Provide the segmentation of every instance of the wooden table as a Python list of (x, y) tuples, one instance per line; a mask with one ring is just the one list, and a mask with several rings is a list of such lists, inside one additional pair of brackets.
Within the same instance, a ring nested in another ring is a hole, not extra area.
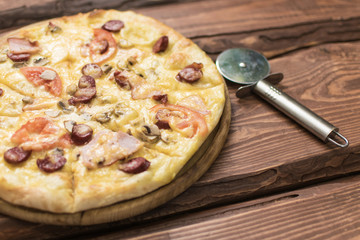
[(236, 47), (248, 47), (259, 51), (269, 58), (273, 72), (283, 72), (285, 77), (278, 87), (339, 128), (341, 133), (349, 139), (350, 147), (343, 149), (322, 142), (259, 98), (253, 95), (240, 100), (235, 97), (236, 85), (228, 82), (232, 108), (232, 121), (228, 138), (222, 152), (208, 172), (184, 193), (162, 206), (142, 215), (123, 221), (92, 226), (80, 227), (53, 226), (25, 222), (0, 214), (0, 239), (54, 239), (58, 238), (117, 239), (124, 238), (153, 239), (360, 239), (360, 48), (360, 0), (316, 0), (302, 1), (280, 0), (254, 0), (163, 1), (159, 0), (143, 1), (110, 0), (106, 1), (76, 0), (32, 0), (10, 1), (1, 0), (0, 5), (0, 27), (5, 31), (10, 28), (40, 20), (100, 8), (130, 9), (158, 19), (193, 40), (215, 60), (218, 54), (226, 49)]

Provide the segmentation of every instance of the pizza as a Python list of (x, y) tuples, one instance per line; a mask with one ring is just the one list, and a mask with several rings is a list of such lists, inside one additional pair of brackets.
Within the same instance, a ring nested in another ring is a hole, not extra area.
[(169, 27), (151, 18), (129, 11), (122, 12), (114, 10), (96, 10), (89, 13), (52, 19), (27, 26), (1, 37), (0, 66), (0, 198), (12, 204), (55, 213), (72, 213), (105, 206), (144, 195), (172, 181), (181, 169), (200, 147), (218, 123), (223, 111), (225, 100), (224, 83), (211, 59), (194, 43)]

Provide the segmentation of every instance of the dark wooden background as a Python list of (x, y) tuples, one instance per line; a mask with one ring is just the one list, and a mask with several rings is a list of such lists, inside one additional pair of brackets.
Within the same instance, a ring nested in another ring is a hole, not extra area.
[(162, 21), (194, 41), (215, 60), (218, 54), (226, 49), (234, 47), (248, 47), (259, 51), (269, 58), (273, 72), (283, 72), (285, 77), (278, 87), (339, 128), (341, 133), (349, 139), (350, 147), (343, 149), (325, 144), (256, 96), (250, 96), (240, 100), (235, 97), (236, 85), (228, 82), (232, 108), (232, 121), (227, 141), (220, 155), (208, 172), (188, 190), (165, 205), (145, 214), (124, 221), (87, 227), (66, 227), (29, 223), (0, 215), (0, 239), (47, 239), (66, 238), (115, 239), (133, 237), (140, 239), (312, 239), (346, 239), (360, 237), (360, 209), (359, 205), (360, 187), (360, 66), (360, 0), (305, 0), (301, 1), (281, 0), (232, 0), (166, 1), (162, 0), (144, 1), (111, 0), (107, 1), (81, 0), (22, 0), (17, 2), (0, 1), (0, 27), (2, 32), (43, 19), (89, 11), (95, 8), (131, 9)]

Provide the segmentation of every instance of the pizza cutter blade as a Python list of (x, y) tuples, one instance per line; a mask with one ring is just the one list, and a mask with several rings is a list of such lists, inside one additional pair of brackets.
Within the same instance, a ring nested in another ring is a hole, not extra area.
[(220, 73), (227, 79), (231, 81), (243, 85), (236, 91), (236, 96), (240, 98), (246, 95), (250, 92), (256, 93), (275, 107), (298, 123), (323, 141), (326, 142), (330, 141), (337, 146), (345, 148), (350, 144), (345, 137), (339, 133), (339, 129), (334, 126), (277, 88), (273, 84), (279, 83), (283, 78), (283, 74), (281, 73), (270, 74), (270, 65), (266, 58), (261, 54), (251, 49), (239, 48), (232, 49), (229, 49), (221, 53), (216, 60), (216, 65)]

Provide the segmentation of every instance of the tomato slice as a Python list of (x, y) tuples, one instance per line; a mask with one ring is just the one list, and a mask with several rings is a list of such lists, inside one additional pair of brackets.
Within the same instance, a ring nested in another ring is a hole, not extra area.
[(183, 106), (170, 104), (160, 104), (151, 108), (151, 111), (158, 113), (161, 112), (158, 115), (159, 120), (164, 121), (169, 123), (172, 128), (177, 131), (182, 132), (181, 130), (187, 128), (191, 129), (189, 136), (191, 138), (197, 134), (197, 133), (204, 137), (208, 133), (208, 129), (207, 124), (203, 115), (195, 111)]
[[(20, 70), (25, 77), (30, 82), (35, 86), (37, 86), (44, 85), (46, 90), (55, 96), (60, 96), (62, 91), (62, 82), (59, 76), (56, 72), (56, 71), (50, 68), (44, 67), (24, 67), (20, 69)], [(40, 75), (46, 70), (50, 70), (55, 72), (56, 76), (54, 80), (46, 80), (41, 78)]]
[(65, 134), (61, 135), (61, 129), (50, 120), (46, 118), (42, 117), (38, 117), (28, 121), (28, 122), (23, 125), (12, 135), (11, 140), (14, 143), (19, 144), (25, 150), (33, 150), (38, 151), (51, 149), (57, 147), (66, 148), (71, 146), (70, 134)]
[(112, 33), (102, 29), (94, 29), (94, 39), (91, 41), (90, 46), (90, 56), (92, 60), (93, 63), (100, 64), (104, 62), (114, 56), (116, 52), (116, 42), (114, 38), (113, 37)]

